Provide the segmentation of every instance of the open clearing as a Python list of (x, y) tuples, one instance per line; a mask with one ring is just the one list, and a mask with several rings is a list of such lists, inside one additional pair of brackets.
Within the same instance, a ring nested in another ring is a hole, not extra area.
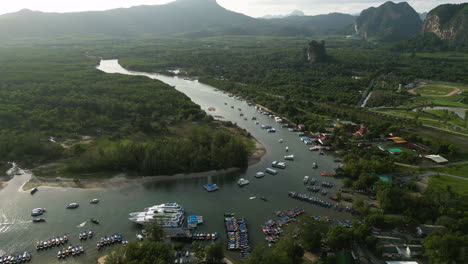
[(425, 85), (422, 85), (409, 91), (409, 92), (414, 94), (418, 93), (422, 95), (422, 96), (437, 97), (449, 97), (454, 95), (462, 91), (462, 87), (458, 87), (454, 85), (440, 84), (429, 84)]

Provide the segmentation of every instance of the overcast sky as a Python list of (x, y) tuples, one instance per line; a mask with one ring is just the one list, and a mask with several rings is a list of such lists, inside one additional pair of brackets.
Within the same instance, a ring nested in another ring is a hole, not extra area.
[[(356, 14), (366, 8), (373, 6), (377, 6), (385, 2), (377, 0), (275, 0), (218, 0), (218, 3), (228, 9), (256, 17), (272, 14), (288, 14), (295, 10), (300, 10), (304, 12), (308, 15), (324, 14), (332, 12), (338, 12)], [(25, 8), (33, 10), (51, 12), (67, 12), (97, 10), (103, 10), (121, 7), (129, 7), (139, 5), (150, 5), (167, 3), (174, 0), (71, 0), (0, 0), (0, 14), (14, 12)], [(454, 0), (450, 1), (438, 0), (409, 0), (408, 2), (419, 12), (428, 11), (438, 5), (446, 3), (461, 3), (467, 0)]]

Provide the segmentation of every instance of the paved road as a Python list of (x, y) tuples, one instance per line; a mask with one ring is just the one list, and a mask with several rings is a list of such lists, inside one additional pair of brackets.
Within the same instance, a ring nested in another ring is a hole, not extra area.
[(428, 177), (436, 175), (441, 175), (445, 176), (459, 179), (464, 180), (468, 180), (468, 178), (466, 178), (462, 177), (449, 174), (433, 172), (427, 172), (418, 176), (421, 177)]

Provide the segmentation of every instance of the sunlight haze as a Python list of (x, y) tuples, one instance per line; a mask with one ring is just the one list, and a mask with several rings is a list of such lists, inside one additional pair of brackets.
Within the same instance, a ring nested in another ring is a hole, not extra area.
[[(279, 15), (288, 14), (295, 10), (300, 10), (309, 15), (324, 14), (334, 12), (357, 14), (370, 6), (378, 6), (386, 1), (368, 0), (363, 1), (333, 0), (326, 1), (318, 0), (226, 0), (218, 0), (218, 3), (227, 9), (255, 17), (259, 17), (267, 15)], [(106, 10), (115, 8), (136, 6), (141, 5), (155, 5), (168, 3), (172, 0), (102, 0), (98, 1), (86, 0), (78, 1), (44, 0), (40, 1), (32, 0), (20, 0), (18, 1), (4, 1), (0, 7), (0, 14), (15, 12), (24, 9), (47, 12), (72, 12), (89, 11)], [(407, 2), (412, 5), (418, 12), (426, 12), (438, 5), (444, 3), (444, 1), (434, 0), (412, 0)], [(457, 0), (450, 3), (463, 3), (463, 0)]]

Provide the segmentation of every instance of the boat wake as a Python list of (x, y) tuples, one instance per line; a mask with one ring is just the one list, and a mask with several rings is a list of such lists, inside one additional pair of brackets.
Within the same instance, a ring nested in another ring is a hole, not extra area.
[(87, 221), (84, 222), (77, 226), (77, 227), (81, 228), (79, 227), (84, 227), (87, 223)]

